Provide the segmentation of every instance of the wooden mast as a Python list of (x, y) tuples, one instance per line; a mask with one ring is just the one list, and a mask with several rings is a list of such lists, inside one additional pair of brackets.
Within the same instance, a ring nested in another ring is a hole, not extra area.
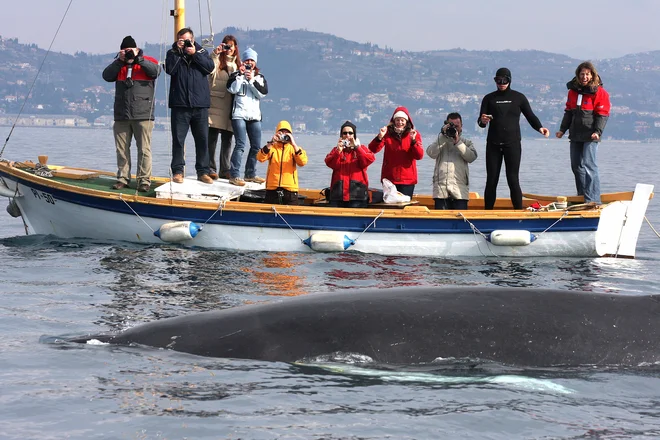
[(170, 15), (174, 17), (174, 41), (178, 40), (177, 39), (177, 32), (185, 27), (185, 0), (174, 0), (174, 9), (170, 11)]

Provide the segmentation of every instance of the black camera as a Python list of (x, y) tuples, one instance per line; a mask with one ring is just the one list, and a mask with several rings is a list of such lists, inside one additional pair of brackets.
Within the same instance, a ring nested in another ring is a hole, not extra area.
[(291, 141), (291, 137), (287, 134), (280, 134), (279, 136), (279, 140), (282, 142), (289, 142)]
[(249, 71), (250, 70), (252, 69), (251, 65), (243, 65), (245, 66), (245, 70)]
[(449, 121), (443, 131), (444, 135), (450, 138), (455, 138), (458, 133), (457, 129), (455, 124)]
[(127, 60), (131, 60), (135, 58), (135, 55), (133, 50), (131, 49), (125, 49), (124, 52), (124, 59)]
[(224, 50), (228, 50), (232, 47), (228, 44), (224, 44), (224, 42), (222, 45), (222, 49)]
[(193, 47), (193, 44), (191, 40), (187, 39), (184, 42), (184, 47)]

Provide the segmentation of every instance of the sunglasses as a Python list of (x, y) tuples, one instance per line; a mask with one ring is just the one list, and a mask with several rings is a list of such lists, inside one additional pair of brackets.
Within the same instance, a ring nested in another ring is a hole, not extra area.
[(510, 80), (508, 78), (504, 77), (494, 77), (494, 80), (496, 84), (500, 85), (504, 85), (509, 84)]
[(352, 135), (355, 133), (353, 132), (344, 131), (340, 134), (345, 135)]

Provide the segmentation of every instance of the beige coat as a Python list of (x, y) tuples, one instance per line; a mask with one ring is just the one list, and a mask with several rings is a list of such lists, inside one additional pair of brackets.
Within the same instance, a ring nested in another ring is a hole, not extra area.
[(469, 200), (469, 173), (468, 164), (477, 159), (477, 152), (472, 141), (461, 136), (458, 144), (454, 145), (453, 140), (441, 134), (439, 134), (436, 140), (428, 147), (426, 151), (429, 156), (435, 160), (435, 165), (433, 179), (433, 198), (438, 198), (442, 199), (451, 198), (459, 200)]
[(209, 126), (215, 128), (232, 132), (231, 118), (232, 106), (232, 96), (227, 90), (226, 85), (230, 74), (236, 70), (236, 65), (234, 62), (234, 57), (228, 57), (228, 61), (231, 60), (227, 65), (229, 72), (217, 69), (220, 63), (218, 54), (211, 50), (211, 57), (215, 65), (215, 68), (212, 74), (208, 76), (210, 89), (211, 101), (211, 105), (209, 109)]

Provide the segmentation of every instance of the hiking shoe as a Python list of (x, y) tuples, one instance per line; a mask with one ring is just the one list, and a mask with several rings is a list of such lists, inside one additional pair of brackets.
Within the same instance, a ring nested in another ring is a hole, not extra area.
[(209, 177), (214, 180), (217, 180), (219, 176), (218, 175), (217, 173), (213, 172), (212, 172), (208, 174)]
[(124, 188), (128, 185), (126, 183), (120, 182), (116, 182), (112, 187), (112, 189), (119, 190)]
[(266, 179), (256, 176), (249, 178), (244, 178), (245, 182), (251, 182), (259, 184), (265, 183)]
[(243, 186), (245, 185), (245, 181), (239, 177), (233, 177), (229, 179), (229, 183), (233, 185), (239, 186)]
[(183, 183), (183, 175), (179, 173), (177, 173), (173, 175), (172, 181), (176, 183)]
[(139, 193), (140, 192), (148, 192), (150, 189), (150, 184), (148, 183), (142, 183), (144, 184), (140, 184), (137, 189)]
[(208, 184), (212, 184), (213, 183), (213, 179), (207, 174), (203, 174), (199, 176), (198, 176), (197, 180), (202, 182), (203, 183)]

